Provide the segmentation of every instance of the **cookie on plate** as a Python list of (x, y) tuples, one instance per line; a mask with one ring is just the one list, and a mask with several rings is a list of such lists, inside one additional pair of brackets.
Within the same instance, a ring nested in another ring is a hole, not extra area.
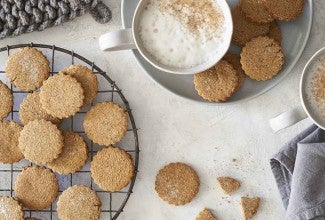
[(42, 120), (35, 120), (27, 124), (23, 129), (20, 134), (19, 139), (19, 147), (26, 159), (34, 163), (39, 164), (52, 162), (53, 160), (57, 158), (62, 151), (63, 145), (63, 137), (60, 131), (57, 126), (48, 121)]
[(274, 20), (273, 16), (269, 13), (264, 4), (263, 0), (240, 0), (240, 6), (242, 10), (246, 17), (247, 18), (254, 22), (259, 23), (269, 23), (273, 21)]
[(255, 214), (256, 214), (260, 204), (260, 198), (257, 197), (253, 198), (243, 197), (241, 199), (241, 204), (243, 216), (244, 219), (247, 220), (252, 219)]
[(213, 67), (203, 72), (194, 75), (194, 80), (195, 88), (200, 96), (205, 99), (212, 102), (218, 102), (225, 101), (233, 95), (239, 86), (240, 82), (239, 76), (233, 66), (225, 60), (221, 60)]
[(29, 93), (23, 100), (20, 106), (19, 113), (19, 117), (22, 124), (25, 125), (34, 120), (39, 119), (37, 120), (43, 119), (47, 121), (51, 121), (52, 123), (57, 124), (61, 123), (61, 120), (50, 115), (46, 113), (46, 112), (42, 107), (42, 106), (40, 102), (39, 92), (32, 92), (34, 93)]
[(83, 124), (85, 132), (90, 139), (94, 142), (100, 145), (104, 145), (108, 146), (114, 144), (119, 141), (124, 137), (126, 132), (128, 128), (128, 120), (127, 115), (124, 111), (119, 105), (112, 102), (101, 102), (92, 107), (85, 115)]
[(99, 151), (93, 158), (90, 169), (92, 177), (94, 181), (101, 189), (112, 192), (117, 191), (122, 189), (129, 184), (134, 174), (134, 170), (133, 159), (128, 153), (121, 149), (116, 147), (107, 147)]
[(9, 115), (9, 114), (12, 110), (13, 104), (13, 97), (10, 89), (1, 81), (0, 82), (0, 120), (1, 120)]
[(191, 167), (183, 163), (178, 162), (176, 163), (171, 163), (162, 168), (158, 173), (156, 177), (155, 185), (155, 189), (159, 197), (163, 200), (170, 204), (176, 205), (176, 206), (180, 205), (184, 205), (192, 201), (198, 192), (200, 183), (199, 182), (199, 178), (195, 170)]
[(305, 1), (303, 0), (263, 0), (265, 6), (267, 10), (271, 13), (273, 17), (279, 20), (281, 20), (288, 21), (293, 20), (300, 16), (304, 8)]
[(47, 164), (49, 168), (53, 170), (55, 172), (61, 174), (70, 174), (74, 173), (82, 168), (85, 164), (87, 160), (88, 156), (88, 149), (86, 144), (84, 140), (79, 134), (69, 131), (64, 131), (66, 132), (63, 132), (64, 141), (64, 145), (62, 151), (59, 156), (59, 157), (55, 159), (51, 162)]
[(0, 219), (3, 220), (24, 220), (24, 214), (22, 206), (17, 202), (14, 198), (6, 196), (0, 196)]
[(59, 187), (57, 178), (51, 170), (44, 167), (35, 166), (33, 167), (24, 167), (21, 173), (18, 174), (17, 179), (14, 185), (14, 189), (15, 191), (16, 197), (21, 204), (25, 207), (34, 210), (41, 210), (49, 207), (55, 200), (58, 194)]
[(284, 61), (284, 55), (281, 46), (273, 39), (265, 36), (263, 37), (258, 37), (253, 39), (249, 42), (246, 45), (242, 50), (241, 55), (241, 61), (242, 67), (246, 74), (251, 78), (259, 81), (263, 81), (268, 80), (272, 78), (277, 75), (282, 68)]
[(46, 80), (40, 90), (40, 100), (42, 107), (46, 112), (54, 117), (61, 119), (66, 118), (72, 116), (79, 111), (83, 104), (84, 98), (84, 92), (82, 87), (80, 83), (72, 76), (63, 74), (64, 73), (60, 73), (53, 76)]
[(33, 91), (41, 87), (43, 83), (49, 76), (50, 69), (49, 62), (42, 52), (34, 48), (28, 47), (20, 49), (9, 56), (6, 66), (6, 75), (7, 77), (13, 85), (23, 91)]
[(210, 210), (205, 208), (205, 209), (202, 210), (196, 218), (196, 220), (216, 220), (215, 216), (214, 216)]
[(19, 161), (24, 158), (24, 157), (21, 151), (18, 146), (18, 139), (23, 128), (18, 124), (13, 121), (7, 121), (3, 122), (0, 122), (0, 163), (8, 164), (12, 164)]
[(72, 76), (77, 79), (77, 81), (81, 84), (83, 89), (84, 89), (84, 94), (85, 98), (84, 99), (84, 106), (90, 104), (95, 98), (97, 94), (98, 88), (98, 83), (97, 78), (93, 71), (85, 66), (79, 65), (72, 65), (60, 71), (63, 73)]
[(224, 193), (229, 195), (237, 191), (240, 187), (241, 186), (239, 182), (233, 178), (229, 177), (218, 177), (217, 180), (220, 186)]
[(280, 45), (282, 44), (282, 33), (280, 28), (278, 22), (274, 21), (275, 22), (272, 22), (270, 26), (270, 30), (267, 36), (273, 39)]
[(70, 187), (66, 190), (60, 195), (58, 200), (57, 207), (58, 216), (60, 220), (97, 220), (100, 218), (101, 210), (101, 202), (95, 191), (94, 191), (89, 188), (85, 186), (79, 185), (75, 185)]
[(223, 58), (223, 60), (224, 60), (231, 64), (237, 72), (237, 74), (239, 77), (239, 81), (238, 85), (236, 89), (236, 91), (242, 86), (246, 78), (246, 76), (242, 68), (240, 61), (240, 56), (230, 52), (227, 52)]

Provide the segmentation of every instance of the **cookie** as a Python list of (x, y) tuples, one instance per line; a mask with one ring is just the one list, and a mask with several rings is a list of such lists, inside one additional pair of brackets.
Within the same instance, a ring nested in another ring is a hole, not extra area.
[(270, 26), (270, 30), (267, 36), (273, 39), (280, 45), (281, 45), (282, 41), (282, 35), (281, 30), (278, 24), (279, 23), (275, 21), (273, 22), (272, 22)]
[(184, 205), (192, 201), (198, 192), (200, 183), (199, 182), (199, 178), (195, 170), (191, 167), (183, 163), (178, 162), (176, 163), (171, 163), (162, 168), (158, 173), (156, 177), (155, 185), (155, 189), (159, 197), (163, 200), (169, 203), (177, 206), (180, 205)]
[(21, 173), (18, 174), (17, 179), (14, 185), (15, 195), (19, 202), (25, 207), (34, 210), (40, 210), (48, 208), (55, 200), (58, 194), (59, 187), (57, 178), (51, 170), (44, 167), (35, 166), (33, 167), (24, 167)]
[(277, 75), (282, 68), (284, 61), (284, 55), (281, 47), (274, 39), (264, 36), (265, 37), (260, 37), (252, 39), (251, 41), (246, 44), (241, 53), (241, 61), (242, 67), (246, 75), (247, 75), (251, 78), (259, 81), (263, 81), (268, 80), (272, 78)]
[(0, 219), (3, 220), (24, 220), (24, 214), (22, 206), (17, 202), (14, 198), (6, 196), (0, 196)]
[(224, 60), (231, 64), (237, 72), (237, 73), (239, 80), (238, 87), (237, 85), (236, 91), (242, 86), (246, 78), (246, 76), (242, 68), (240, 61), (240, 56), (237, 55), (230, 52), (227, 52), (223, 58), (223, 60)]
[(101, 189), (112, 192), (117, 191), (122, 189), (129, 184), (134, 174), (134, 169), (133, 160), (131, 156), (123, 150), (119, 148), (115, 147), (107, 147), (99, 151), (94, 157), (91, 163), (91, 167), (90, 169), (92, 177), (94, 181)]
[(42, 52), (34, 48), (28, 47), (20, 49), (9, 56), (7, 62), (5, 71), (7, 77), (13, 85), (23, 91), (33, 91), (41, 87), (43, 83), (49, 76), (50, 69), (49, 62)]
[(214, 216), (211, 211), (205, 208), (205, 209), (202, 210), (196, 218), (196, 220), (217, 220)]
[(57, 207), (58, 218), (61, 220), (72, 220), (76, 219), (81, 220), (97, 220), (100, 218), (101, 210), (101, 202), (95, 191), (94, 191), (89, 188), (85, 186), (79, 185), (74, 186), (70, 187), (62, 193), (58, 200)]
[(91, 70), (85, 66), (79, 65), (72, 65), (60, 71), (63, 73), (72, 76), (77, 79), (77, 80), (81, 85), (84, 91), (84, 97), (85, 95), (84, 102), (83, 106), (90, 104), (95, 98), (97, 94), (98, 90), (98, 83), (96, 75), (94, 74), (92, 70)]
[(195, 88), (200, 96), (205, 99), (211, 102), (217, 102), (226, 101), (235, 92), (238, 87), (240, 83), (239, 76), (233, 66), (226, 61), (222, 60), (218, 62), (218, 64), (211, 68), (203, 72), (194, 75), (194, 80)]
[(8, 164), (12, 164), (19, 161), (24, 158), (24, 157), (21, 151), (18, 146), (18, 139), (23, 128), (18, 124), (13, 121), (7, 121), (3, 122), (0, 122), (0, 163)]
[(112, 145), (119, 141), (124, 137), (128, 127), (128, 120), (127, 115), (124, 111), (119, 105), (112, 102), (101, 102), (103, 103), (98, 103), (89, 110), (85, 115), (83, 124), (85, 132), (90, 139), (94, 142), (100, 145), (105, 145), (107, 146)]
[(256, 214), (260, 204), (260, 198), (257, 197), (253, 198), (242, 197), (241, 200), (241, 205), (242, 209), (243, 217), (245, 220), (252, 219), (255, 214)]
[(19, 147), (26, 159), (32, 162), (37, 164), (48, 163), (52, 161), (58, 157), (62, 150), (63, 146), (63, 137), (60, 131), (57, 126), (48, 121), (42, 120), (35, 120), (27, 124), (23, 129), (20, 134), (19, 141)]
[(279, 20), (281, 20), (288, 21), (293, 20), (300, 16), (304, 8), (305, 1), (303, 0), (264, 0), (264, 4), (267, 10), (271, 13), (273, 17)]
[(273, 16), (269, 13), (264, 4), (264, 1), (266, 0), (240, 0), (240, 7), (245, 16), (253, 22), (258, 23), (269, 23), (273, 21), (274, 20)]
[(239, 182), (236, 180), (230, 177), (218, 177), (217, 180), (220, 186), (224, 193), (229, 195), (237, 191), (240, 187), (241, 186)]
[(232, 39), (234, 43), (240, 46), (243, 46), (252, 39), (259, 36), (267, 35), (269, 31), (270, 27), (270, 23), (264, 24), (259, 24), (252, 22), (246, 18), (244, 14), (239, 6), (236, 6), (236, 7), (232, 9), (233, 25), (234, 25), (233, 30), (233, 39)]
[(84, 92), (82, 87), (80, 83), (74, 78), (68, 75), (61, 73), (53, 76), (46, 80), (40, 90), (40, 100), (42, 107), (46, 112), (54, 117), (61, 119), (66, 118), (72, 116), (79, 111), (83, 104), (84, 96)]
[(12, 110), (13, 106), (13, 97), (10, 89), (1, 81), (0, 82), (0, 120), (7, 117)]
[(63, 132), (64, 141), (64, 145), (61, 153), (58, 158), (55, 159), (51, 162), (47, 164), (50, 169), (51, 169), (55, 172), (61, 174), (70, 174), (74, 173), (82, 168), (85, 164), (87, 160), (88, 156), (88, 149), (86, 144), (84, 140), (79, 134), (69, 131), (64, 131), (66, 132)]
[(46, 113), (46, 112), (42, 107), (42, 106), (40, 102), (39, 92), (32, 92), (34, 93), (29, 93), (23, 100), (20, 106), (19, 113), (19, 117), (22, 124), (24, 125), (28, 124), (28, 122), (38, 119), (38, 120), (43, 119), (47, 121), (50, 121), (55, 124), (60, 124), (61, 120), (50, 115)]

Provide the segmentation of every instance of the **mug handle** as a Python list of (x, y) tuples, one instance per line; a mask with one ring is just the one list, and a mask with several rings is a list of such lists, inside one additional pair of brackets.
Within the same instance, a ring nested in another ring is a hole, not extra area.
[(129, 29), (125, 29), (109, 32), (100, 36), (99, 41), (99, 45), (101, 50), (106, 51), (116, 51), (123, 50), (136, 49), (136, 46), (133, 37), (132, 28), (127, 28)]
[(274, 118), (270, 119), (269, 122), (272, 129), (276, 132), (280, 130), (291, 126), (304, 119), (308, 117), (304, 110), (301, 106), (299, 106), (280, 114)]

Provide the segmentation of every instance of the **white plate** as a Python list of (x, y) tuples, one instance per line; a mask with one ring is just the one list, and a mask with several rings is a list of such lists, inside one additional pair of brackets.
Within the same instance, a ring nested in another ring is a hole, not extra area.
[[(264, 93), (272, 88), (285, 78), (290, 72), (298, 60), (302, 53), (308, 40), (312, 24), (313, 11), (312, 0), (306, 0), (303, 14), (296, 20), (292, 22), (280, 22), (280, 26), (283, 34), (282, 44), (285, 56), (285, 65), (281, 72), (271, 80), (260, 82), (249, 79), (246, 80), (243, 86), (231, 99), (226, 102), (214, 104), (218, 105), (233, 104), (249, 100), (258, 96)], [(203, 103), (208, 103), (198, 95), (194, 87), (192, 75), (176, 75), (160, 71), (148, 63), (140, 54), (137, 50), (133, 50), (134, 55), (147, 74), (155, 81), (164, 88), (177, 95), (187, 99)], [(131, 27), (134, 12), (139, 0), (122, 0), (122, 7), (121, 5), (123, 27), (127, 28)], [(226, 0), (232, 6), (236, 4), (239, 0)], [(232, 45), (231, 50), (236, 52), (239, 49)]]

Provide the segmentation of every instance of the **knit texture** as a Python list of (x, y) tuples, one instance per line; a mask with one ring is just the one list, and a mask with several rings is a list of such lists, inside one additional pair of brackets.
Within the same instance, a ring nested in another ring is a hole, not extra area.
[(82, 15), (89, 11), (93, 18), (100, 23), (107, 23), (112, 17), (110, 9), (100, 0), (0, 0), (0, 39), (10, 36), (14, 36), (35, 31), (41, 31), (49, 27), (56, 26)]

